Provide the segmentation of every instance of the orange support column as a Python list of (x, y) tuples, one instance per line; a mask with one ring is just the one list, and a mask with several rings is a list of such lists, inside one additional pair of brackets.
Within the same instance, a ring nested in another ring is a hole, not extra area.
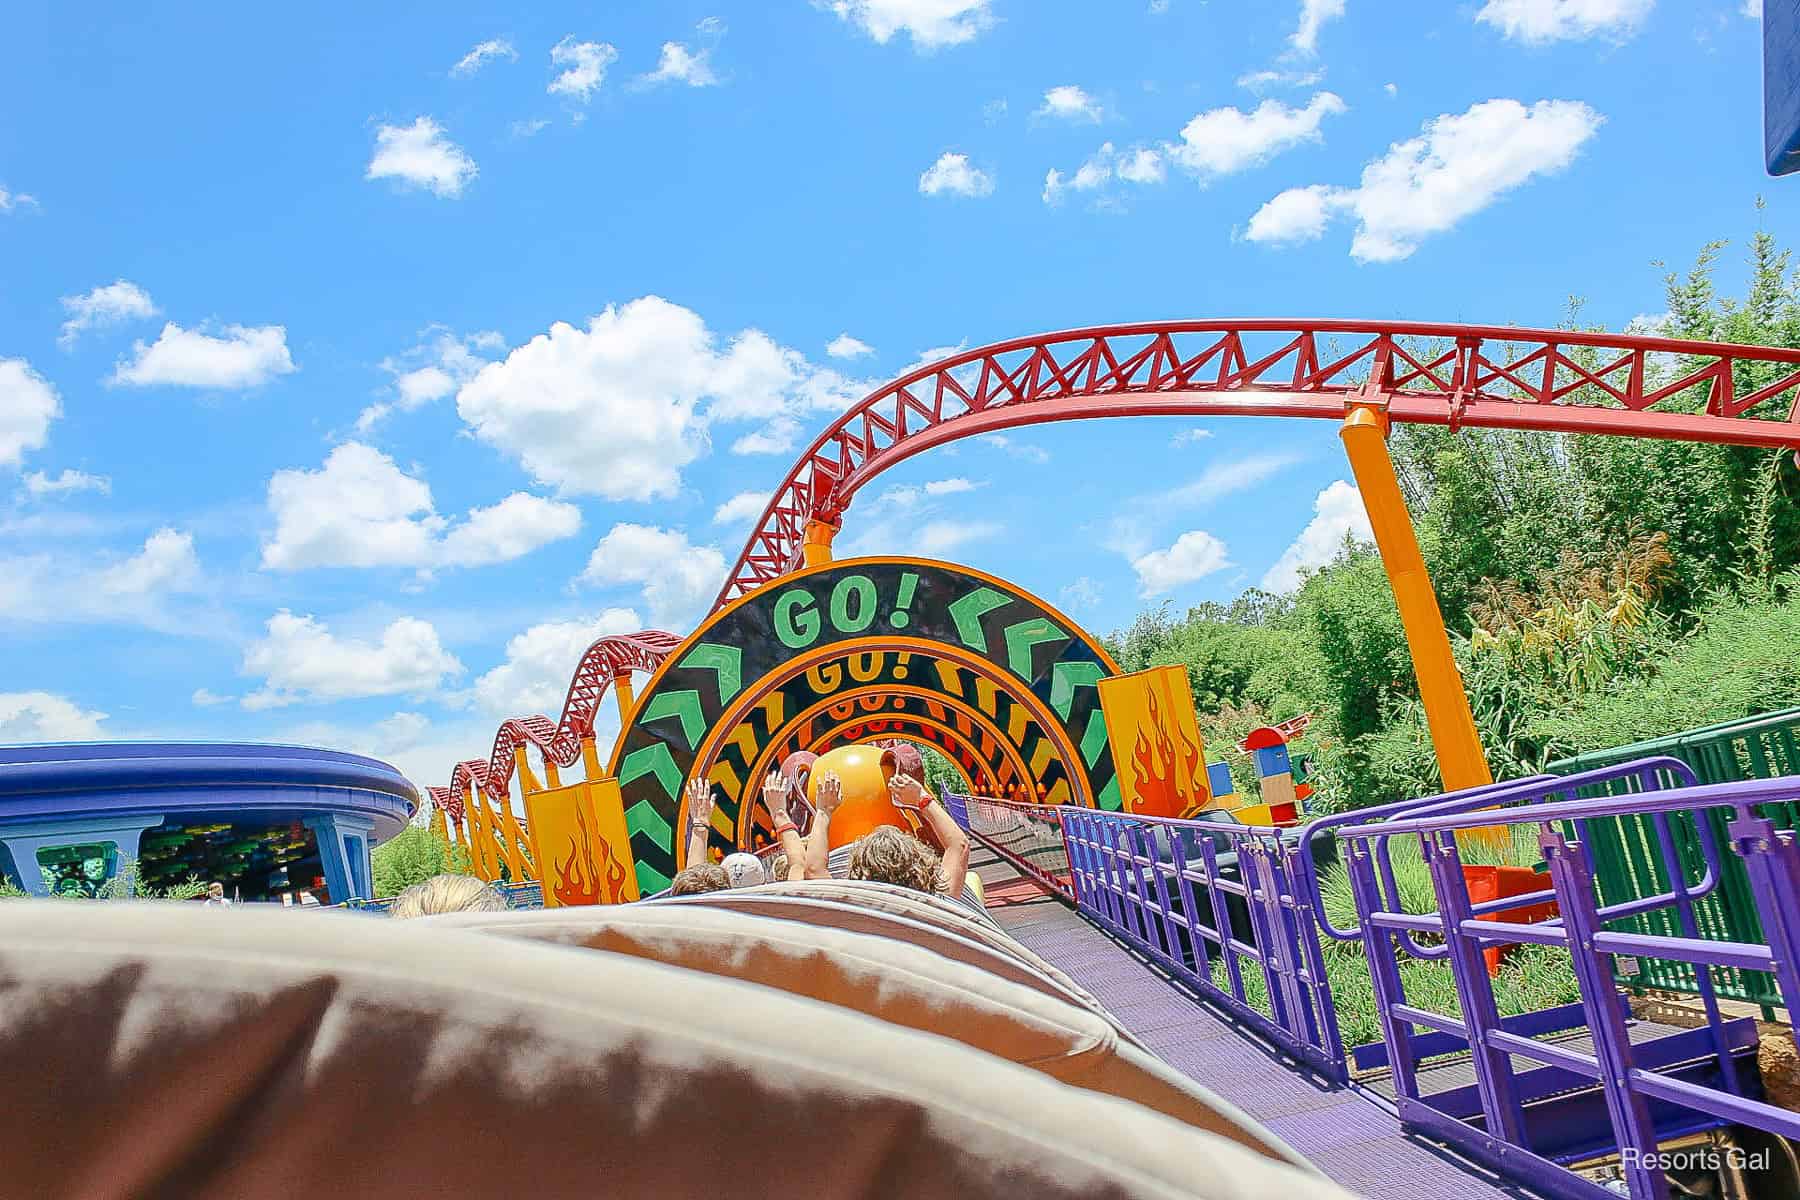
[(592, 783), (603, 777), (603, 769), (599, 762), (595, 737), (591, 732), (580, 738), (580, 747), (586, 782)]
[[(626, 670), (613, 677), (613, 689), (622, 728), (628, 723), (631, 709), (634, 702), (634, 692), (631, 672)], [(591, 773), (589, 778), (598, 778), (597, 773)]]
[(1340, 433), (1364, 504), (1404, 629), (1445, 790), (1461, 790), (1493, 782), (1447, 633), (1387, 447), (1388, 419), (1380, 404), (1352, 404), (1346, 413)]
[(803, 535), (802, 552), (804, 566), (809, 567), (827, 564), (832, 561), (832, 542), (840, 527), (835, 524), (813, 517), (806, 526)]

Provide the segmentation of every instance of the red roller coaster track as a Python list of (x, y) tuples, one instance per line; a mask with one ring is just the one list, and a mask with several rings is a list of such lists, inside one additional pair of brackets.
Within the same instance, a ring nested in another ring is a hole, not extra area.
[(604, 637), (591, 644), (579, 660), (566, 696), (560, 721), (556, 723), (541, 715), (507, 719), (498, 727), (489, 761), (469, 760), (456, 764), (448, 788), (429, 788), (430, 795), (452, 821), (463, 820), (462, 798), (470, 782), (490, 795), (505, 795), (515, 767), (514, 750), (525, 744), (535, 745), (546, 760), (567, 768), (579, 759), (581, 739), (592, 735), (599, 704), (617, 677), (632, 670), (654, 671), (664, 658), (680, 644), (681, 638), (663, 631), (649, 630), (633, 634)]
[(1144, 415), (1268, 415), (1341, 419), (1351, 398), (1371, 391), (1385, 401), (1393, 420), (1449, 426), (1608, 434), (1800, 449), (1800, 401), (1772, 404), (1800, 384), (1800, 350), (1585, 332), (1429, 323), (1248, 320), (1153, 323), (1085, 329), (1022, 338), (960, 353), (898, 379), (861, 400), (820, 435), (778, 488), (715, 601), (715, 609), (799, 566), (805, 525), (814, 518), (836, 525), (857, 490), (887, 468), (936, 445), (1017, 426), (1090, 417)]

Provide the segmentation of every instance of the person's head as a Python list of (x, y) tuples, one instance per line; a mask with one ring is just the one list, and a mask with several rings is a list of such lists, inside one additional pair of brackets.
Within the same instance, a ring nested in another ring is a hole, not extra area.
[(209, 883), (207, 890), (207, 894), (210, 899), (218, 900), (224, 898), (225, 891), (222, 883), (217, 881)]
[(729, 876), (720, 864), (706, 862), (689, 866), (678, 872), (671, 883), (670, 894), (675, 896), (703, 894), (727, 889), (732, 886)]
[(938, 855), (915, 837), (893, 826), (884, 825), (878, 827), (854, 844), (851, 850), (847, 876), (852, 879), (888, 883), (932, 894), (943, 891)]
[(766, 872), (770, 882), (785, 882), (788, 878), (790, 867), (788, 857), (785, 852), (778, 851), (769, 858), (766, 865)]
[(442, 913), (504, 911), (509, 907), (501, 896), (480, 879), (468, 875), (440, 874), (403, 890), (389, 909), (389, 916), (398, 919), (407, 919)]
[(735, 888), (760, 885), (769, 881), (761, 860), (754, 855), (739, 851), (726, 856), (720, 865), (727, 875), (730, 887)]

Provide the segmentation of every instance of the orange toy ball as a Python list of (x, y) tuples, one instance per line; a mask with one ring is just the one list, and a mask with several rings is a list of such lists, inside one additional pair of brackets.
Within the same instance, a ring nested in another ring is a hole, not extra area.
[(816, 805), (818, 781), (828, 772), (837, 776), (842, 785), (842, 803), (832, 817), (829, 832), (829, 847), (834, 848), (854, 842), (885, 823), (905, 830), (909, 824), (889, 799), (887, 783), (892, 767), (884, 767), (882, 748), (860, 744), (836, 748), (820, 756), (812, 765), (807, 784), (807, 797)]

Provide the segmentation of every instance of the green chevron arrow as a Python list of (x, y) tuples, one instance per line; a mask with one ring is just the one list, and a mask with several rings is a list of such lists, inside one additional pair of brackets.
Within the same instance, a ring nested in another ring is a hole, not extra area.
[(717, 673), (719, 700), (721, 705), (729, 702), (741, 689), (741, 670), (742, 650), (735, 646), (703, 642), (698, 645), (683, 659), (680, 667), (708, 669)]
[(640, 889), (640, 896), (649, 896), (670, 887), (671, 879), (647, 864), (640, 862), (635, 865)]
[(665, 743), (657, 742), (629, 753), (621, 765), (619, 780), (621, 788), (627, 787), (646, 774), (653, 774), (669, 799), (673, 800), (678, 797), (683, 777), (680, 769), (676, 764), (669, 748)]
[(1099, 679), (1105, 677), (1105, 670), (1098, 662), (1076, 661), (1058, 661), (1052, 668), (1052, 683), (1049, 701), (1052, 707), (1065, 721), (1069, 718), (1076, 688), (1082, 686), (1096, 686)]
[(1103, 810), (1112, 811), (1118, 811), (1122, 804), (1118, 777), (1116, 773), (1097, 797), (1097, 806)]
[(638, 718), (641, 724), (673, 715), (679, 717), (684, 735), (690, 748), (697, 748), (706, 728), (700, 693), (693, 688), (657, 693)]
[(633, 837), (641, 835), (647, 836), (661, 848), (670, 849), (672, 845), (672, 827), (648, 799), (635, 804), (626, 812), (625, 817), (628, 833)]
[(959, 635), (964, 644), (984, 654), (989, 650), (979, 621), (986, 614), (1008, 603), (1010, 598), (994, 589), (982, 586), (955, 601), (947, 607)]
[(1007, 648), (1008, 664), (1013, 673), (1028, 681), (1034, 678), (1031, 649), (1037, 645), (1067, 638), (1067, 633), (1046, 618), (1040, 617), (1008, 626), (1004, 635)]
[(1097, 761), (1100, 753), (1107, 745), (1108, 733), (1102, 711), (1097, 709), (1090, 713), (1086, 730), (1080, 743), (1080, 750), (1087, 765), (1091, 768)]

